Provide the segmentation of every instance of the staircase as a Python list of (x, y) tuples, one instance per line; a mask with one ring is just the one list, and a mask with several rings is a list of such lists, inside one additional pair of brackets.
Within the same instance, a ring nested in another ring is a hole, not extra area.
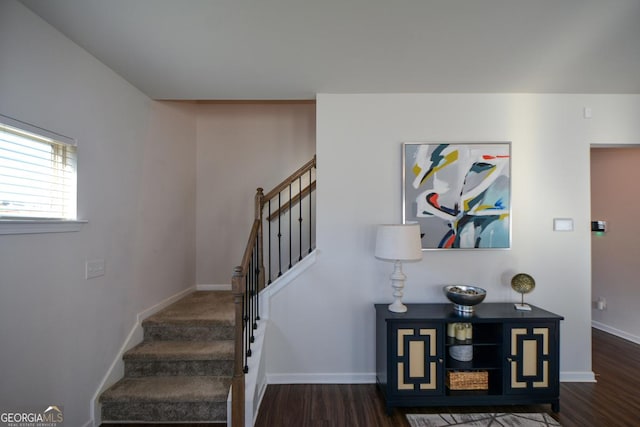
[(125, 372), (124, 378), (100, 395), (103, 422), (225, 422), (227, 417), (227, 399), (233, 371), (234, 355), (235, 313), (232, 292), (215, 292), (195, 291), (143, 321), (144, 341), (124, 354)]
[(125, 377), (103, 393), (99, 399), (103, 425), (130, 423), (223, 423), (227, 420), (227, 398), (232, 383), (231, 421), (234, 427), (245, 427), (245, 375), (249, 369), (248, 363), (257, 323), (260, 319), (259, 292), (274, 281), (313, 250), (315, 243), (315, 178), (316, 156), (266, 194), (258, 187), (255, 197), (255, 216), (241, 262), (234, 270), (231, 280), (232, 292), (195, 292), (143, 321), (144, 341), (123, 355), (125, 366)]

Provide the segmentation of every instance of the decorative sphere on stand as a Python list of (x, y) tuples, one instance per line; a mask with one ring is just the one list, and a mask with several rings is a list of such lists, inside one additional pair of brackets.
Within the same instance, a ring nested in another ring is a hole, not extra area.
[(512, 289), (521, 294), (521, 304), (515, 304), (515, 308), (519, 310), (523, 310), (530, 311), (531, 307), (524, 303), (524, 294), (531, 292), (535, 287), (535, 281), (531, 275), (524, 273), (519, 273), (514, 275), (511, 281), (511, 285)]

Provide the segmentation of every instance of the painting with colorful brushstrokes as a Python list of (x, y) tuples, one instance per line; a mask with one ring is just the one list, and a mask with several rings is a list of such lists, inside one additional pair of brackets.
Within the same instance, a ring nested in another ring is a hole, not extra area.
[(423, 249), (510, 249), (510, 220), (510, 142), (493, 143), (403, 143), (403, 219), (404, 223), (419, 222), (421, 229)]

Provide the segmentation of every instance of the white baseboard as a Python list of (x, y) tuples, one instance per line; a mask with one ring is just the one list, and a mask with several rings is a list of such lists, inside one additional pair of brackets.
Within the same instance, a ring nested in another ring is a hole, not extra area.
[(92, 399), (92, 404), (90, 410), (91, 419), (87, 425), (99, 426), (101, 423), (101, 406), (98, 400), (101, 393), (123, 377), (124, 373), (124, 363), (122, 357), (124, 353), (142, 341), (144, 333), (141, 324), (143, 320), (180, 299), (186, 295), (197, 289), (194, 285), (181, 291), (171, 296), (149, 308), (144, 310), (136, 315), (136, 322), (132, 327), (124, 342), (99, 385)]
[(371, 384), (376, 382), (376, 373), (311, 373), (299, 373), (297, 374), (267, 374), (267, 383), (270, 384)]
[(640, 344), (640, 337), (634, 335), (618, 329), (604, 324), (600, 322), (594, 321), (592, 319), (592, 327), (593, 327), (621, 338), (632, 342), (636, 344)]
[(595, 374), (589, 371), (583, 372), (570, 372), (566, 371), (564, 372), (560, 372), (560, 382), (597, 382), (595, 378)]
[(230, 284), (197, 284), (196, 286), (196, 290), (201, 291), (231, 291), (232, 289), (232, 285)]
[[(267, 383), (270, 384), (371, 384), (376, 382), (376, 373), (342, 373), (338, 374), (334, 373), (308, 374), (301, 374), (267, 374)], [(560, 382), (596, 382), (594, 372), (560, 372)]]

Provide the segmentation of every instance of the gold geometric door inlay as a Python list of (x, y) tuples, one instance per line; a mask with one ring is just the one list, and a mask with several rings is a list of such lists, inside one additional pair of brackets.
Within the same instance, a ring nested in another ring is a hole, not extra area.
[(423, 378), (425, 375), (425, 364), (422, 362), (425, 360), (425, 356), (424, 352), (425, 348), (424, 341), (409, 341), (410, 364), (409, 367), (409, 378)]
[(523, 340), (522, 368), (522, 372), (524, 376), (535, 376), (537, 372), (537, 357), (538, 353), (536, 340)]
[(511, 387), (516, 389), (541, 388), (545, 388), (549, 387), (549, 328), (543, 327), (538, 328), (511, 328), (511, 354), (509, 359), (511, 367)]
[(435, 390), (437, 387), (437, 363), (436, 365), (437, 354), (436, 329), (430, 329), (426, 328), (414, 329), (405, 328), (397, 330), (397, 390)]

